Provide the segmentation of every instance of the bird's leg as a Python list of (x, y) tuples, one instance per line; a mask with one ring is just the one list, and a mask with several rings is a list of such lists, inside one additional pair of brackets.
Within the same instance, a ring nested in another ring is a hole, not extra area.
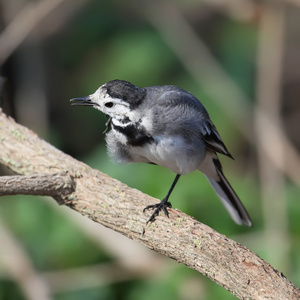
[(167, 217), (169, 217), (169, 213), (168, 212), (167, 207), (172, 207), (171, 203), (168, 201), (169, 197), (171, 194), (181, 175), (179, 174), (177, 174), (166, 196), (161, 202), (153, 205), (149, 205), (146, 207), (145, 207), (143, 211), (150, 209), (154, 209), (154, 211), (153, 213), (147, 222), (147, 223), (156, 221), (155, 220), (155, 217), (158, 215), (161, 210), (163, 210), (163, 211)]

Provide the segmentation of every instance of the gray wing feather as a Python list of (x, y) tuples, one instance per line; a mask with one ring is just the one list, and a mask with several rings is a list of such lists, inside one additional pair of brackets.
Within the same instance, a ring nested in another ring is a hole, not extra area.
[[(161, 87), (152, 87), (153, 89), (146, 88), (148, 91), (148, 97), (157, 97), (158, 102), (156, 117), (160, 119), (154, 122), (156, 124), (160, 124), (160, 126), (165, 126), (164, 130), (174, 132), (176, 129), (184, 135), (191, 136), (195, 142), (195, 136), (199, 136), (204, 142), (207, 148), (211, 150), (225, 155), (231, 158), (233, 158), (224, 144), (216, 128), (210, 119), (209, 115), (205, 108), (200, 101), (191, 94), (184, 90), (174, 86), (164, 86), (164, 89), (162, 93)], [(151, 106), (151, 102), (147, 104)], [(161, 127), (157, 130), (160, 131)]]
[(205, 142), (207, 148), (211, 150), (227, 156), (233, 159), (233, 156), (230, 154), (222, 140), (216, 128), (210, 119), (207, 119), (203, 121), (201, 129), (201, 132), (204, 138), (204, 142)]

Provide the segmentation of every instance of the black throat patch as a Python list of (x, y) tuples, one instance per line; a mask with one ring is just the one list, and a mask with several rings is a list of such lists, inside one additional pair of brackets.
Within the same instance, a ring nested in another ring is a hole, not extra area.
[(117, 131), (123, 134), (127, 137), (127, 144), (131, 146), (142, 146), (148, 143), (153, 143), (154, 141), (153, 137), (146, 133), (143, 129), (142, 127), (137, 124), (129, 124), (123, 127), (119, 126), (116, 125), (112, 123), (112, 127)]

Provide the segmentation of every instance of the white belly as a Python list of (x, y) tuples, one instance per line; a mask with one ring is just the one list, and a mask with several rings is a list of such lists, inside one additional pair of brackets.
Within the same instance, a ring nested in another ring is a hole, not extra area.
[(133, 162), (151, 162), (161, 166), (167, 167), (174, 172), (178, 174), (186, 174), (191, 172), (197, 169), (197, 168), (204, 158), (205, 154), (205, 150), (204, 147), (199, 147), (199, 144), (194, 142), (188, 143), (180, 136), (167, 137), (160, 136), (155, 138), (156, 143), (147, 144), (142, 147), (132, 147), (130, 150), (131, 157)]

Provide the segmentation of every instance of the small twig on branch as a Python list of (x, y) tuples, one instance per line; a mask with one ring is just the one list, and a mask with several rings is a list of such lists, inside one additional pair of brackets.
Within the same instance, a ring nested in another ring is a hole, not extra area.
[(70, 175), (66, 173), (62, 173), (60, 174), (51, 174), (23, 176), (18, 175), (14, 176), (4, 176), (0, 177), (0, 196), (9, 195), (33, 195), (50, 196), (54, 198), (63, 205), (65, 199), (72, 193), (75, 191), (76, 183)]
[(86, 165), (63, 153), (40, 138), (30, 130), (16, 123), (0, 111), (0, 162), (18, 174), (28, 175), (61, 173), (67, 170), (70, 175), (76, 182), (76, 190), (64, 201), (68, 206), (98, 223), (103, 225), (141, 243), (151, 249), (167, 256), (203, 274), (241, 299), (300, 299), (300, 290), (268, 263), (246, 248), (176, 209), (169, 209), (170, 217), (158, 216), (154, 224), (145, 225), (150, 213), (143, 213), (143, 208), (148, 205), (159, 201), (125, 185), (118, 181)]

